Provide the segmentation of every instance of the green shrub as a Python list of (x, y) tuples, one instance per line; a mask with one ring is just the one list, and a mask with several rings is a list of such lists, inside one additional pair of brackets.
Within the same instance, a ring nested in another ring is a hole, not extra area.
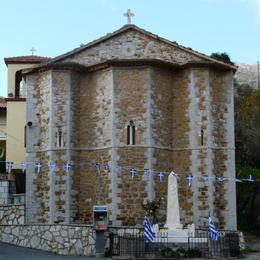
[(197, 258), (202, 257), (202, 254), (200, 250), (196, 248), (192, 249), (187, 250), (186, 255), (186, 257), (191, 258)]

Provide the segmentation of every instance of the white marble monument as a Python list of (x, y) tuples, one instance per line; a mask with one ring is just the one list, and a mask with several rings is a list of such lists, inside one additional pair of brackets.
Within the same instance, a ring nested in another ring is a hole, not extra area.
[(184, 243), (188, 242), (188, 235), (193, 233), (194, 235), (195, 229), (194, 224), (189, 225), (187, 229), (183, 229), (183, 225), (180, 222), (180, 212), (179, 207), (178, 190), (177, 177), (175, 173), (171, 172), (168, 177), (168, 184), (167, 205), (167, 218), (165, 228), (159, 231), (162, 232), (167, 232), (168, 234), (168, 240), (169, 242), (178, 243)]
[(167, 204), (167, 215), (166, 226), (164, 226), (170, 230), (178, 229), (182, 229), (182, 225), (180, 222), (179, 204), (178, 195), (177, 178), (176, 176), (173, 172), (169, 174), (168, 179), (168, 185)]

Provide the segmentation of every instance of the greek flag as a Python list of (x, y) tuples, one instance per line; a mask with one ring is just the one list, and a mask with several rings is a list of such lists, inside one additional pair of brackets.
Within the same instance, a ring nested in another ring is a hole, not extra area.
[(144, 222), (144, 236), (145, 242), (154, 242), (155, 240), (155, 233), (148, 218), (145, 215)]
[(211, 239), (217, 241), (218, 239), (218, 233), (212, 220), (210, 216), (209, 217), (208, 221), (209, 223), (209, 231)]

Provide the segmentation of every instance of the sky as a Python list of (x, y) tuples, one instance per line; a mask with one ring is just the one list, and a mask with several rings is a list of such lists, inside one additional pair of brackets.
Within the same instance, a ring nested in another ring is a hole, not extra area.
[(127, 21), (123, 15), (129, 7), (135, 15), (132, 19), (132, 23), (146, 30), (172, 41), (176, 41), (180, 44), (209, 55), (213, 52), (228, 52), (233, 62), (256, 63), (260, 58), (260, 0), (0, 0), (0, 96), (7, 96), (7, 69), (4, 61), (5, 57), (29, 55), (32, 47), (36, 49), (35, 55), (54, 57), (71, 50), (98, 38), (106, 34), (114, 31), (125, 25)]

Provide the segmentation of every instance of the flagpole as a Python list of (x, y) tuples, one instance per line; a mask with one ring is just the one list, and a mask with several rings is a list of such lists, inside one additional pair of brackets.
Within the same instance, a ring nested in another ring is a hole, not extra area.
[(208, 246), (209, 254), (209, 258), (212, 258), (211, 245), (211, 240), (210, 236), (209, 225), (210, 211), (208, 213), (208, 225), (207, 238)]

